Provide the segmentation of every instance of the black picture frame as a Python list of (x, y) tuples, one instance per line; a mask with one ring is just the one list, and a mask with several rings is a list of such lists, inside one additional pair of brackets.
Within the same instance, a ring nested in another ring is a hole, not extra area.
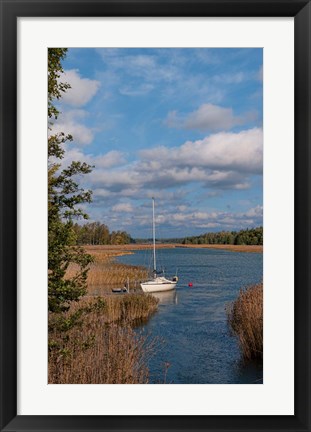
[[(62, 1), (0, 0), (1, 12), (1, 143), (0, 200), (1, 218), (0, 222), (1, 332), (1, 380), (0, 387), (1, 403), (0, 407), (1, 431), (130, 431), (175, 431), (179, 430), (238, 431), (311, 431), (310, 369), (310, 319), (311, 315), (310, 298), (310, 204), (310, 191), (311, 155), (310, 148), (311, 94), (310, 87), (311, 57), (310, 52), (311, 10), (310, 1), (302, 0), (198, 0), (135, 1), (131, 0), (102, 0), (92, 1), (66, 0)], [(295, 412), (292, 416), (144, 416), (29, 416), (17, 415), (17, 220), (17, 126), (16, 122), (17, 104), (17, 17), (55, 17), (114, 17), (119, 16), (134, 17), (193, 17), (198, 16), (221, 17), (294, 17), (295, 33), (295, 224), (295, 382), (294, 388)]]

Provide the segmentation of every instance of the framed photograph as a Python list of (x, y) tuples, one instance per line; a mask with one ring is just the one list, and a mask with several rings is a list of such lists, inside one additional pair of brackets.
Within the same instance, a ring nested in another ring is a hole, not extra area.
[(111, 1), (18, 2), (1, 1), (1, 169), (1, 431), (132, 430), (310, 430), (310, 207), (310, 2), (241, 0), (190, 2)]

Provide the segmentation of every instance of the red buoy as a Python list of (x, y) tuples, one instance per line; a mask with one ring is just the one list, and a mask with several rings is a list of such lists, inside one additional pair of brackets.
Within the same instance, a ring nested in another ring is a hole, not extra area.
[(187, 285), (190, 287), (194, 286), (193, 285), (193, 283), (191, 282)]

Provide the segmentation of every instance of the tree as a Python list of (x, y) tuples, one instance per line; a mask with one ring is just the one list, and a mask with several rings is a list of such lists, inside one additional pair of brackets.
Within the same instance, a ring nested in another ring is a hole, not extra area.
[(125, 244), (129, 244), (130, 242), (130, 237), (126, 232), (122, 231), (113, 231), (111, 234), (110, 238), (110, 242), (112, 245)]
[[(61, 133), (55, 134), (51, 133), (48, 139), (48, 301), (49, 311), (60, 312), (68, 309), (71, 301), (76, 301), (86, 293), (86, 284), (88, 267), (92, 259), (81, 247), (75, 246), (76, 238), (73, 226), (73, 220), (77, 218), (89, 218), (78, 206), (83, 203), (91, 202), (91, 191), (80, 188), (76, 180), (78, 175), (90, 173), (92, 167), (85, 163), (74, 161), (65, 169), (61, 168), (61, 160), (64, 156), (65, 151), (63, 146), (66, 141), (72, 140), (72, 136)], [(59, 112), (54, 104), (55, 100), (60, 99), (63, 93), (71, 86), (67, 83), (59, 82), (63, 71), (61, 62), (65, 57), (67, 49), (61, 48), (50, 48), (48, 52), (48, 116), (50, 120), (49, 128), (51, 132), (52, 120), (57, 119)], [(70, 278), (65, 276), (70, 263), (76, 267), (76, 273)]]

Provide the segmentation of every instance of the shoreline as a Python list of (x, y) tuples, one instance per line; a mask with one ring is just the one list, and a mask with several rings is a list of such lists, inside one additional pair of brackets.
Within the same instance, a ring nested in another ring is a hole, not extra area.
[[(150, 244), (128, 244), (126, 245), (88, 245), (82, 246), (86, 252), (93, 256), (94, 261), (90, 266), (87, 280), (88, 290), (87, 295), (93, 296), (100, 295), (104, 295), (111, 292), (111, 288), (120, 288), (124, 286), (129, 279), (130, 288), (136, 291), (139, 281), (147, 278), (148, 270), (142, 266), (137, 266), (118, 263), (116, 259), (118, 256), (129, 255), (141, 250), (150, 250), (154, 247)], [(191, 248), (194, 249), (209, 249), (222, 250), (232, 252), (255, 253), (263, 253), (263, 245), (236, 245), (208, 244), (194, 245), (190, 244), (186, 245), (169, 243), (171, 244), (162, 243), (156, 245), (157, 249)], [(68, 274), (73, 276), (76, 270), (73, 265), (68, 270)]]
[(212, 249), (227, 250), (233, 252), (263, 253), (263, 245), (235, 245), (227, 244), (229, 245), (223, 244), (208, 244), (196, 245), (192, 245), (188, 244), (190, 245), (180, 245), (176, 247), (187, 248), (197, 248), (195, 249), (202, 248)]
[[(192, 244), (160, 243), (155, 246), (160, 249), (183, 248), (191, 248), (198, 249), (202, 248), (223, 250), (227, 250), (232, 252), (263, 253), (263, 245), (242, 245), (220, 244), (198, 244), (200, 245)], [(111, 257), (119, 256), (127, 254), (131, 254), (138, 250), (146, 250), (154, 248), (151, 244), (127, 244), (125, 245), (81, 245), (85, 250), (90, 253), (94, 252), (99, 251), (105, 252)]]

